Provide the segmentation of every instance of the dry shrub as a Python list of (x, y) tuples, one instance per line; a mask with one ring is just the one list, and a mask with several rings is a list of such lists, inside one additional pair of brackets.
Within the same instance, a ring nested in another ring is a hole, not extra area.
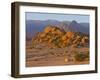
[(84, 61), (88, 58), (89, 61), (89, 52), (85, 53), (79, 52), (80, 53), (75, 53), (75, 57), (74, 55), (76, 61)]

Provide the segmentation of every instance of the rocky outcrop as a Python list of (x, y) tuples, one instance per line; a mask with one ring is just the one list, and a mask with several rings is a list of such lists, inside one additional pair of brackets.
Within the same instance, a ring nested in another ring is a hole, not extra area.
[(37, 37), (33, 37), (32, 42), (34, 44), (45, 43), (52, 47), (60, 48), (63, 47), (71, 46), (75, 47), (80, 46), (84, 46), (88, 44), (89, 44), (89, 36), (81, 33), (68, 31), (66, 32), (65, 32), (58, 28), (59, 27), (49, 25), (49, 26), (46, 27), (43, 32), (39, 32), (36, 36)]

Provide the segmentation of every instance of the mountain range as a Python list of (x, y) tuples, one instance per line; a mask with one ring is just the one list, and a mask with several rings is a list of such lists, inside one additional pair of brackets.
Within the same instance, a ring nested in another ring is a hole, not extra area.
[(32, 38), (36, 33), (41, 32), (45, 29), (46, 26), (51, 25), (55, 26), (62, 30), (66, 32), (68, 31), (75, 32), (81, 32), (81, 33), (89, 35), (89, 23), (79, 23), (76, 21), (75, 20), (71, 21), (65, 21), (51, 20), (44, 20), (46, 21), (40, 20), (26, 20), (26, 35), (28, 39), (32, 39)]

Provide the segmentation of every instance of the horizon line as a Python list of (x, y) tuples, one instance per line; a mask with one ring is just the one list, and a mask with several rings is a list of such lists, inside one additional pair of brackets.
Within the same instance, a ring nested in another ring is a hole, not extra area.
[(53, 19), (42, 20), (36, 19), (38, 20), (33, 19), (35, 20), (32, 19), (28, 20), (27, 19), (24, 21), (51, 21), (49, 20), (54, 21), (62, 22), (66, 21), (71, 22), (76, 21), (78, 23), (90, 23), (88, 22), (79, 22), (75, 20), (69, 21), (71, 20), (61, 20), (63, 21), (59, 20)]

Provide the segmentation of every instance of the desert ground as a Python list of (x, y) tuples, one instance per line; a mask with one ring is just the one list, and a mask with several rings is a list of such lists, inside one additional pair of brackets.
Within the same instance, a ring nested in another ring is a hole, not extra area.
[(27, 41), (26, 46), (26, 67), (35, 67), (39, 66), (37, 67), (42, 66), (54, 66), (69, 65), (78, 65), (89, 64), (89, 57), (84, 58), (84, 60), (79, 59), (78, 61), (77, 56), (76, 57), (74, 56), (78, 53), (87, 54), (89, 53), (89, 47), (75, 47), (71, 46), (62, 48), (53, 48), (48, 46), (47, 44), (43, 43), (37, 44), (36, 47), (34, 47), (31, 45), (31, 41)]

